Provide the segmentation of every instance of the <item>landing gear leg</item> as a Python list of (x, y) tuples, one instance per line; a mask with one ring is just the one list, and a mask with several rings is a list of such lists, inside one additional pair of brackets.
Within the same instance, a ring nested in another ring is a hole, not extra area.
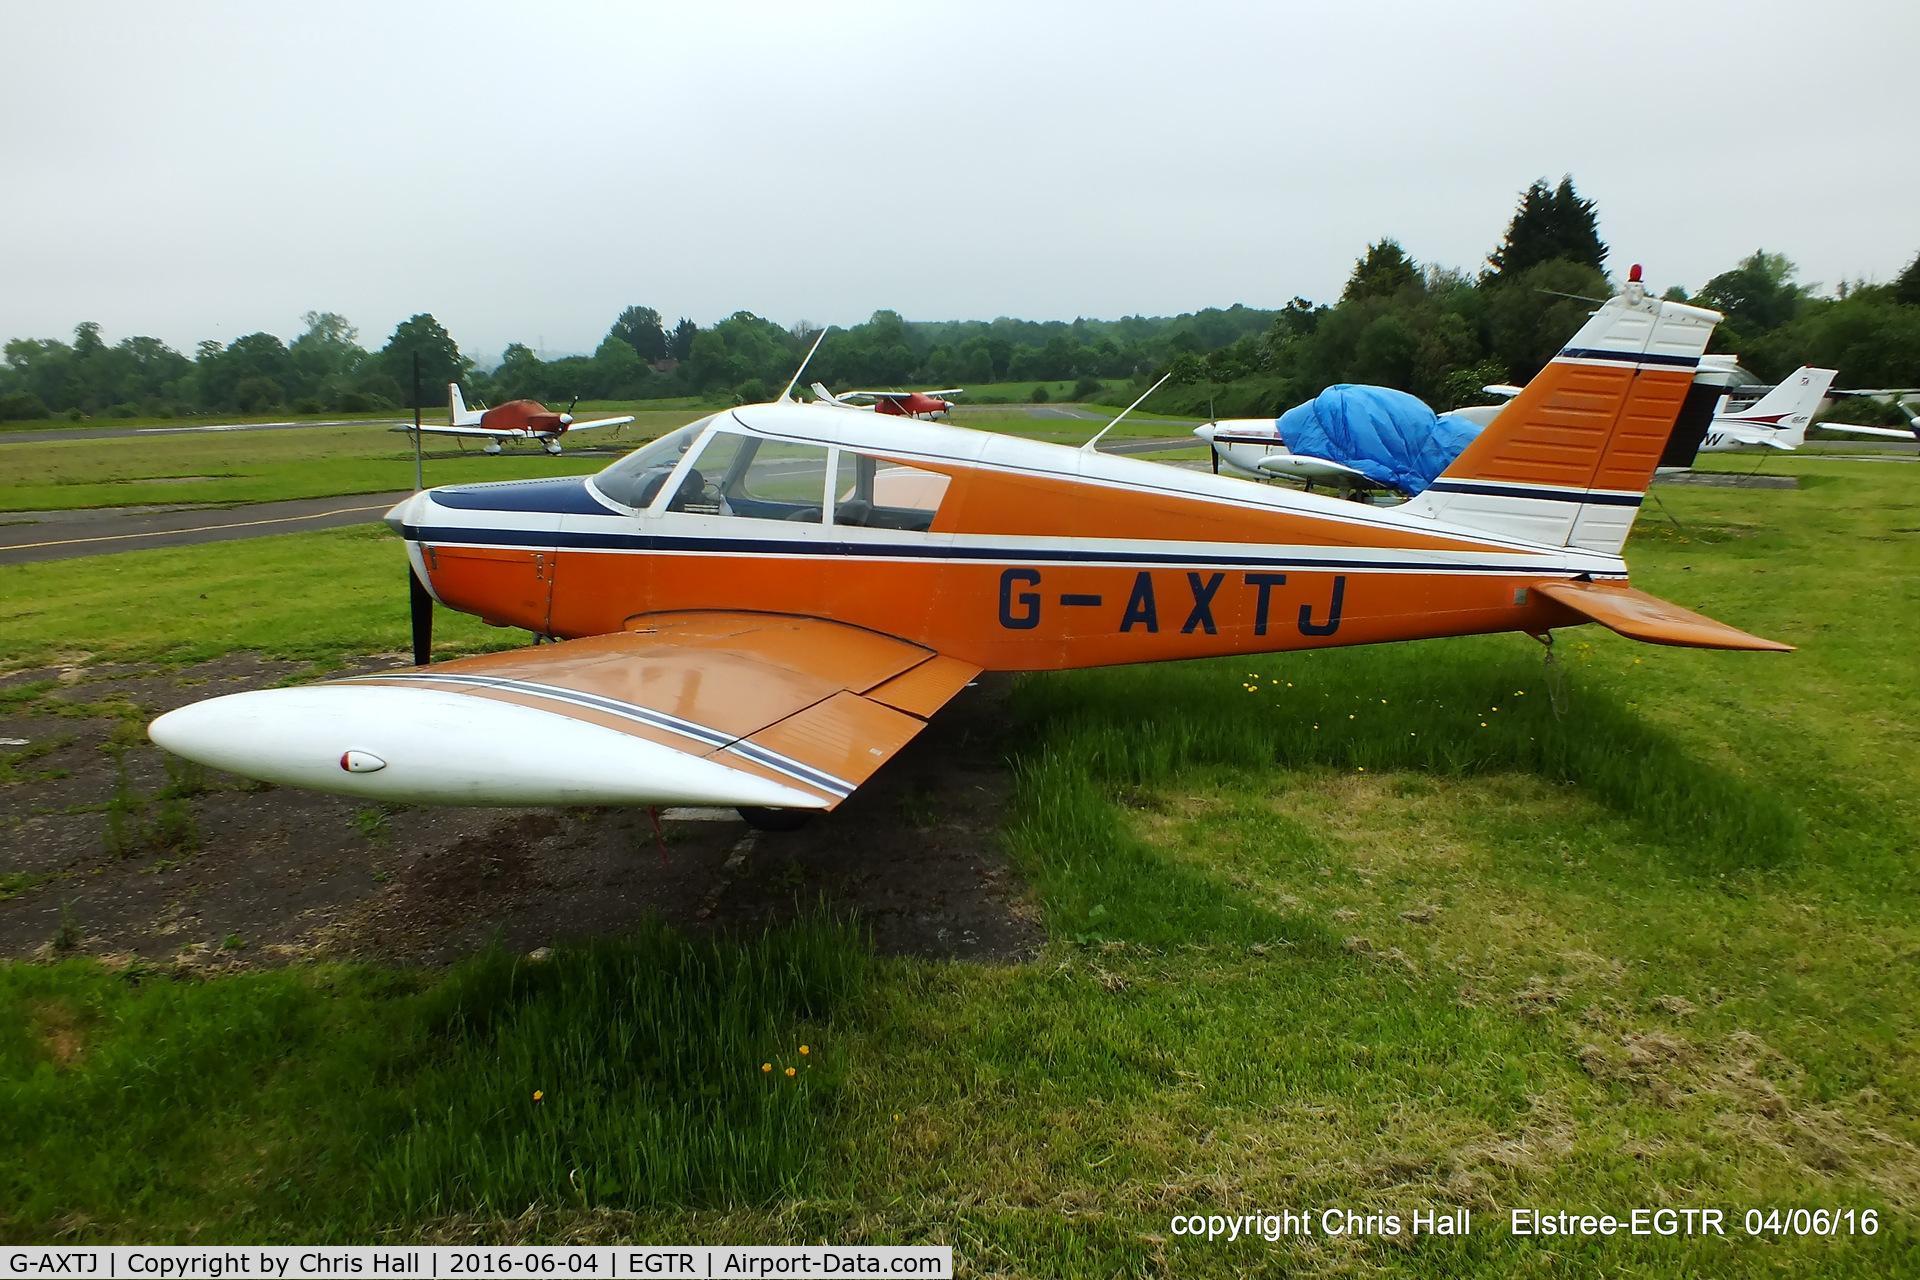
[(815, 811), (804, 809), (790, 809), (740, 806), (737, 811), (741, 818), (751, 827), (759, 831), (777, 832), (797, 830), (813, 819)]

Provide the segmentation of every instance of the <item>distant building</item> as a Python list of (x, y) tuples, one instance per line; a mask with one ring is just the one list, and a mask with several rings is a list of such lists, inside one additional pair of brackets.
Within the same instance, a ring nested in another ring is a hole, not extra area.
[(651, 363), (649, 367), (656, 373), (664, 375), (671, 374), (677, 369), (678, 359), (667, 357)]

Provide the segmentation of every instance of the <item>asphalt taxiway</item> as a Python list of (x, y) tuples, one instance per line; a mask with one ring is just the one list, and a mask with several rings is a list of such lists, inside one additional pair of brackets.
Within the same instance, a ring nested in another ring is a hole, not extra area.
[(149, 548), (187, 546), (286, 533), (329, 529), (374, 522), (412, 491), (250, 504), (228, 508), (182, 507), (133, 507), (40, 512), (0, 512), (0, 565), (78, 558)]

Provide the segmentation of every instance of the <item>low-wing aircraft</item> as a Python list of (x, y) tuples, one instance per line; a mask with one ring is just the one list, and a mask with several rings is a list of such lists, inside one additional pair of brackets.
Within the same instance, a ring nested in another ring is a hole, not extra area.
[[(723, 410), (646, 445), (592, 477), (446, 486), (415, 493), (386, 516), (405, 541), (417, 666), (305, 686), (230, 694), (171, 711), (150, 725), (153, 741), (187, 758), (246, 777), (387, 801), (479, 805), (726, 805), (767, 826), (837, 807), (982, 671), (1047, 670), (1512, 631), (1550, 640), (1553, 629), (1593, 621), (1648, 643), (1746, 650), (1789, 650), (1632, 588), (1621, 552), (1719, 313), (1649, 297), (1635, 280), (1608, 302), (1422, 495), (1391, 509), (1016, 437), (779, 402)], [(435, 603), (559, 642), (429, 665)]]
[[(1282, 478), (1301, 481), (1310, 491), (1317, 482), (1343, 493), (1383, 488), (1382, 482), (1339, 460), (1295, 451), (1284, 441), (1278, 418), (1220, 420), (1195, 428), (1193, 434), (1208, 443), (1215, 475), (1223, 469), (1263, 479)], [(1455, 410), (1438, 416), (1440, 423), (1455, 418), (1472, 424), (1473, 429), (1483, 428), (1500, 410), (1499, 406)]]
[[(635, 420), (632, 414), (580, 422), (575, 420), (571, 410), (557, 412), (549, 410), (540, 402), (528, 399), (516, 399), (491, 408), (467, 409), (459, 383), (449, 383), (450, 420), (447, 425), (423, 425), (418, 429), (426, 434), (481, 438), (487, 441), (484, 452), (490, 455), (501, 454), (505, 442), (524, 439), (538, 441), (549, 455), (562, 453), (560, 438), (571, 432), (626, 424)], [(416, 429), (410, 424), (401, 424), (391, 429), (411, 433)]]
[[(956, 388), (933, 391), (850, 391), (837, 394), (831, 392), (819, 381), (810, 385), (820, 403), (890, 416), (930, 419), (936, 414), (950, 411), (954, 407), (947, 398), (963, 394), (963, 389)], [(862, 398), (872, 401), (866, 405), (851, 402)]]
[(1274, 418), (1218, 420), (1195, 428), (1193, 434), (1209, 444), (1214, 471), (1217, 475), (1221, 469), (1264, 478), (1281, 477), (1303, 481), (1310, 487), (1315, 482), (1332, 483), (1335, 487), (1371, 483), (1361, 471), (1333, 460), (1293, 453), (1284, 444)]
[(1886, 389), (1841, 389), (1830, 392), (1833, 397), (1865, 398), (1881, 400), (1892, 404), (1910, 421), (1910, 428), (1905, 430), (1893, 428), (1871, 427), (1828, 420), (1813, 424), (1823, 430), (1865, 434), (1903, 440), (1913, 439), (1920, 440), (1920, 413), (1915, 412), (1920, 389), (1910, 388), (1890, 388)]

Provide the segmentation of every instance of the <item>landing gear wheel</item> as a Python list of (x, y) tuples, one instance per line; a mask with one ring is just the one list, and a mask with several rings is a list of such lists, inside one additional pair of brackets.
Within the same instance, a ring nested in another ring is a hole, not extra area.
[(796, 830), (807, 824), (814, 816), (814, 810), (741, 806), (737, 808), (738, 815), (750, 826), (759, 831), (780, 832)]

